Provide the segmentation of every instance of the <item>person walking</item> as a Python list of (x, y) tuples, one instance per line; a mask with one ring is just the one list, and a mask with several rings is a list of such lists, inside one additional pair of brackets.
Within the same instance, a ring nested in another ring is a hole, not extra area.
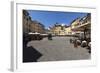
[(48, 40), (52, 40), (52, 34), (48, 34)]
[(76, 38), (74, 41), (74, 47), (77, 48), (78, 47)]

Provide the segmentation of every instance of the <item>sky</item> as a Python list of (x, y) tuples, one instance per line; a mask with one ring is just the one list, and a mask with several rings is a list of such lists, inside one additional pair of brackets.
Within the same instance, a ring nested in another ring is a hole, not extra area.
[(32, 10), (28, 10), (29, 14), (29, 16), (33, 19), (31, 20), (35, 20), (41, 23), (45, 26), (45, 28), (51, 27), (56, 23), (68, 25), (70, 25), (71, 22), (75, 19), (79, 17), (83, 17), (88, 13), (76, 12), (65, 12), (51, 11), (42, 11)]

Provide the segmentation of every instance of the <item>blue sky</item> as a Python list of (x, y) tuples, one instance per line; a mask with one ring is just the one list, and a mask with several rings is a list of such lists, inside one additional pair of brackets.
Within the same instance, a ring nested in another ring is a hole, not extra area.
[(56, 11), (58, 12), (54, 11), (42, 11), (32, 10), (28, 10), (29, 14), (32, 19), (32, 20), (36, 20), (43, 24), (47, 29), (49, 26), (53, 26), (56, 22), (61, 24), (70, 25), (71, 22), (75, 19), (79, 17), (83, 17), (88, 13), (83, 13), (79, 12), (81, 13), (77, 12), (60, 12)]

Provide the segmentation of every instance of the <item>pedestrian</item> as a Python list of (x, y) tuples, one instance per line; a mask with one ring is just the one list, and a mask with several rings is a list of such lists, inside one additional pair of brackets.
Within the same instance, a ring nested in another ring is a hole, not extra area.
[(70, 43), (72, 43), (72, 39), (70, 37)]
[(78, 38), (77, 43), (77, 45), (81, 45), (81, 42)]
[(77, 48), (78, 47), (76, 38), (74, 41), (74, 47)]
[(48, 34), (48, 40), (52, 40), (52, 34)]
[(84, 40), (84, 42), (83, 40), (81, 46), (84, 47), (88, 46), (87, 45), (87, 41)]

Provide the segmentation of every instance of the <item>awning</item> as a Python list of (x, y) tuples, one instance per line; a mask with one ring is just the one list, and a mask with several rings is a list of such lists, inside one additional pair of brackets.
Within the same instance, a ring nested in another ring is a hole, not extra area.
[(31, 32), (27, 34), (41, 34), (37, 32), (34, 33)]
[(79, 25), (74, 28), (70, 29), (73, 31), (84, 31), (84, 29), (91, 29), (91, 24), (92, 23), (88, 22), (87, 23)]

